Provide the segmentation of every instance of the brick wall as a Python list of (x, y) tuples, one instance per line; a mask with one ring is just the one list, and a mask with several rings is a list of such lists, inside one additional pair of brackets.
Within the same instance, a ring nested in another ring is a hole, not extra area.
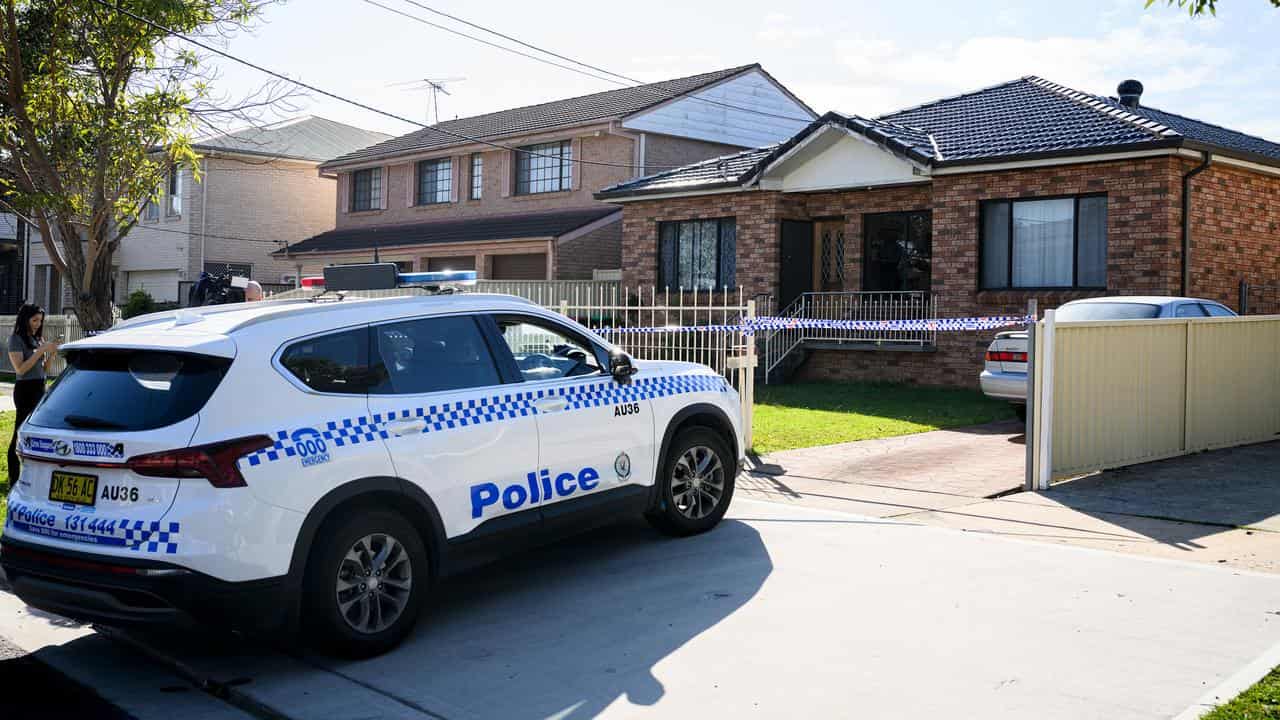
[(594, 269), (616, 269), (622, 267), (622, 222), (613, 222), (575, 238), (558, 242), (555, 246), (554, 265), (554, 278), (566, 280), (591, 280)]
[[(489, 215), (515, 214), (601, 205), (592, 197), (595, 191), (634, 177), (631, 166), (635, 162), (633, 142), (630, 138), (607, 134), (591, 135), (574, 138), (574, 158), (611, 165), (573, 163), (573, 190), (520, 196), (514, 193), (514, 151), (496, 149), (483, 152), (482, 195), (481, 200), (469, 200), (470, 176), (470, 152), (453, 157), (454, 172), (453, 181), (458, 185), (455, 202), (415, 206), (416, 161), (393, 160), (383, 168), (383, 181), (386, 185), (386, 209), (354, 212), (347, 211), (349, 201), (345, 189), (337, 195), (337, 228), (369, 227), (379, 225), (417, 223)], [(339, 183), (349, 182), (349, 173), (342, 173)], [(504, 144), (523, 145), (525, 141), (504, 141)]]
[(736, 146), (715, 143), (687, 138), (649, 133), (645, 133), (645, 148), (644, 152), (645, 174), (653, 173), (707, 159), (741, 152), (743, 148)]
[[(750, 293), (777, 294), (780, 219), (844, 219), (846, 242), (846, 289), (861, 289), (862, 217), (866, 213), (928, 209), (932, 211), (933, 245), (932, 287), (942, 317), (1023, 313), (1030, 298), (1036, 298), (1043, 311), (1075, 298), (1106, 294), (1172, 294), (1178, 292), (1179, 260), (1180, 176), (1185, 163), (1169, 157), (935, 177), (931, 183), (870, 190), (786, 195), (774, 192), (751, 192), (628, 203), (624, 205), (623, 238), (624, 284), (653, 284), (657, 273), (657, 222), (723, 216), (738, 217), (738, 281)], [(978, 287), (978, 240), (979, 204), (982, 200), (1103, 192), (1108, 195), (1108, 232), (1107, 291), (981, 291)], [(816, 351), (802, 370), (802, 377), (814, 379), (875, 379), (976, 387), (983, 352), (993, 333), (940, 333), (935, 353)]]
[(189, 196), (191, 244), (187, 269), (187, 279), (197, 279), (201, 271), (200, 234), (205, 233), (204, 262), (252, 263), (253, 278), (262, 282), (280, 282), (282, 275), (296, 273), (294, 261), (274, 258), (271, 253), (283, 247), (278, 242), (293, 243), (333, 228), (332, 208), (336, 191), (336, 181), (319, 175), (314, 164), (283, 161), (256, 162), (225, 158), (208, 158), (202, 186), (193, 182)]
[[(1280, 284), (1280, 177), (1217, 164), (1192, 179), (1191, 280), (1190, 295), (1216, 300), (1238, 310), (1240, 279), (1257, 284)], [(1189, 170), (1198, 163), (1182, 160), (1182, 172)]]

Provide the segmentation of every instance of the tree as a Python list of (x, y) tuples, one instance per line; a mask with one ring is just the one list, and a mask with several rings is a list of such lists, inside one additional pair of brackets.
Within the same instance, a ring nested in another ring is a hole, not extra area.
[(280, 98), (268, 88), (232, 108), (210, 97), (210, 80), (215, 76), (197, 53), (169, 33), (230, 35), (256, 17), (267, 2), (240, 0), (4, 0), (0, 29), (0, 152), (13, 174), (7, 200), (36, 223), (50, 257), (73, 291), (73, 308), (85, 330), (103, 329), (111, 325), (111, 260), (149, 200), (154, 200), (166, 175), (175, 166), (186, 165), (199, 172), (198, 157), (191, 147), (192, 131), (201, 124), (217, 125), (219, 115), (242, 115), (249, 109), (266, 107)]
[[(1216, 10), (1217, 0), (1165, 0), (1169, 6), (1177, 5), (1178, 7), (1187, 9), (1189, 13), (1192, 17), (1199, 16), (1208, 13), (1216, 16)], [(1267, 0), (1275, 7), (1280, 8), (1280, 0)], [(1149, 8), (1159, 0), (1146, 0), (1146, 7)]]

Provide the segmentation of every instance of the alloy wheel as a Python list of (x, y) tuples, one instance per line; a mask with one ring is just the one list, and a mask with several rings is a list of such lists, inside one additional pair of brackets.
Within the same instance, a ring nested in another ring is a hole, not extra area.
[(690, 448), (683, 453), (674, 465), (671, 486), (672, 499), (677, 510), (688, 519), (698, 520), (710, 515), (716, 508), (724, 494), (725, 484), (725, 474), (723, 465), (717, 453), (711, 448), (699, 445)]
[(336, 593), (339, 612), (350, 627), (360, 633), (373, 634), (389, 628), (403, 613), (411, 595), (413, 569), (409, 555), (403, 544), (390, 534), (369, 534), (356, 541), (343, 558), (336, 576)]

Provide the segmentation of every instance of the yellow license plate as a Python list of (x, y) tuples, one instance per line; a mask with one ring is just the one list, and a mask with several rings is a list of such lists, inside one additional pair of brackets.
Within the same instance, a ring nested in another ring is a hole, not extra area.
[(51, 478), (49, 496), (50, 501), (71, 503), (90, 506), (95, 504), (97, 484), (98, 480), (96, 476), (58, 471), (53, 471)]

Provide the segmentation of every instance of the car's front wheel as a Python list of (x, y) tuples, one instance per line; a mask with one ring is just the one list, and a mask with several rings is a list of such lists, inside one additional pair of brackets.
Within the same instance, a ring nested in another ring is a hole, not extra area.
[(307, 578), (308, 620), (319, 633), (318, 640), (334, 652), (351, 657), (367, 657), (387, 651), (402, 641), (415, 624), (429, 583), (428, 555), (417, 530), (397, 512), (380, 509), (359, 510), (320, 536), (313, 552)]
[(704, 532), (715, 526), (725, 514), (733, 495), (737, 465), (721, 435), (705, 427), (694, 427), (682, 431), (674, 437), (663, 460), (657, 488), (657, 503), (645, 516), (655, 528), (667, 534), (683, 536)]

